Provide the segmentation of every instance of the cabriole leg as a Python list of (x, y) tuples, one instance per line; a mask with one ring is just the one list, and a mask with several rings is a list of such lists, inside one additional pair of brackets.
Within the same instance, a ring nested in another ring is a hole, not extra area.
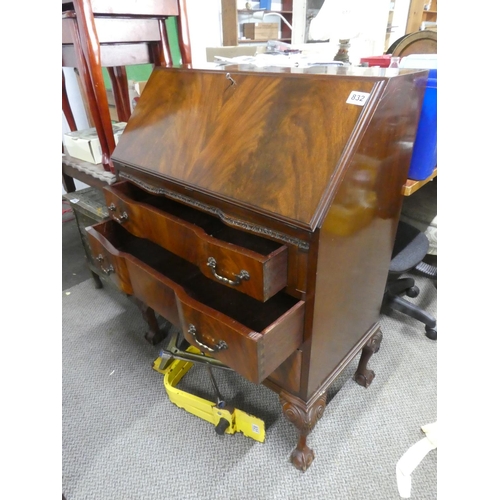
[(160, 342), (166, 337), (166, 332), (160, 329), (156, 315), (153, 309), (142, 303), (139, 307), (140, 307), (141, 312), (144, 319), (147, 323), (149, 328), (145, 335), (145, 339), (151, 344), (154, 345)]
[(100, 289), (103, 288), (103, 285), (99, 275), (93, 271), (91, 269), (91, 275), (94, 281), (94, 285), (96, 289)]
[(375, 372), (367, 368), (368, 363), (372, 355), (378, 351), (383, 337), (381, 332), (379, 329), (368, 341), (363, 348), (357, 370), (354, 375), (354, 380), (360, 385), (366, 388), (371, 384), (375, 376)]
[(280, 392), (280, 402), (285, 416), (299, 431), (299, 438), (297, 446), (291, 456), (291, 460), (294, 466), (299, 470), (306, 471), (311, 464), (315, 456), (314, 451), (306, 445), (307, 437), (323, 414), (326, 404), (326, 392), (322, 392), (319, 396), (310, 402), (306, 403), (300, 399), (292, 395), (285, 392)]

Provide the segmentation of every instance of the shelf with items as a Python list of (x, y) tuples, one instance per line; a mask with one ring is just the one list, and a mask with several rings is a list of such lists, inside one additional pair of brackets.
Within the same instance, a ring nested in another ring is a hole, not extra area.
[(412, 0), (410, 4), (406, 29), (406, 34), (424, 30), (430, 30), (437, 31), (438, 4), (438, 0)]
[(384, 46), (384, 50), (385, 52), (390, 45), (390, 41), (391, 35), (393, 33), (394, 29), (393, 23), (394, 21), (394, 2), (391, 3), (391, 8), (389, 9), (388, 16), (387, 24), (385, 41)]
[[(293, 0), (283, 0), (277, 3), (273, 2), (270, 9), (259, 8), (259, 2), (246, 2), (250, 8), (243, 9), (238, 7), (239, 2), (236, 0), (222, 0), (222, 14), (223, 46), (233, 46), (241, 44), (258, 43), (265, 43), (269, 40), (276, 40), (291, 43), (292, 39), (293, 11)], [(251, 24), (259, 24), (261, 29), (251, 29), (244, 26)]]

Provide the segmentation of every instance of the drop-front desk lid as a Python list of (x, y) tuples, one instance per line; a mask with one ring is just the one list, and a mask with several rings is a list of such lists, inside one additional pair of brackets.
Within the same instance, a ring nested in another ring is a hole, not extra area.
[[(293, 225), (312, 230), (317, 226), (353, 153), (390, 81), (383, 69), (316, 67), (305, 69), (256, 69), (249, 66), (227, 66), (222, 69), (155, 68), (112, 156), (118, 171), (122, 165), (224, 200)], [(416, 78), (425, 79), (428, 71), (402, 70), (397, 78), (407, 79), (412, 89)]]

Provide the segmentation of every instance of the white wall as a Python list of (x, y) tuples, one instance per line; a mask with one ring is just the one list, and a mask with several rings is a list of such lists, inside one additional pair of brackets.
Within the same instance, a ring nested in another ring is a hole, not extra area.
[(222, 45), (221, 0), (187, 0), (187, 11), (190, 37), (191, 41), (193, 65), (202, 64), (206, 62), (206, 47), (217, 47)]
[[(78, 128), (88, 128), (88, 122), (84, 106), (81, 97), (75, 73), (73, 68), (63, 68), (68, 96), (75, 120)], [(62, 114), (62, 132), (64, 133), (70, 130), (63, 113)]]
[(315, 18), (311, 20), (309, 32), (310, 38), (316, 40), (322, 40), (329, 39), (332, 46), (332, 51), (335, 55), (338, 45), (338, 39), (350, 39), (349, 59), (351, 63), (358, 64), (360, 58), (375, 55), (380, 55), (384, 53), (385, 40), (390, 4), (390, 0), (326, 0)]
[(395, 0), (394, 13), (393, 11), (392, 24), (394, 29), (389, 38), (389, 46), (394, 42), (406, 34), (406, 27), (408, 19), (409, 10), (410, 4), (410, 0)]
[[(75, 121), (78, 129), (84, 129), (89, 127), (87, 117), (81, 96), (76, 76), (72, 68), (63, 68), (65, 78), (66, 88)], [(62, 112), (62, 139), (64, 134), (70, 130), (63, 113)], [(77, 190), (83, 189), (89, 186), (75, 179), (75, 186)], [(67, 193), (62, 186), (62, 194)]]
[[(383, 54), (389, 10), (391, 0), (326, 0), (322, 10), (326, 10), (326, 24), (328, 32), (327, 38), (331, 39), (329, 52), (334, 55), (338, 50), (337, 40), (348, 22), (353, 26), (348, 30), (355, 35), (351, 42), (350, 54), (352, 63), (357, 64), (360, 57)], [(221, 0), (187, 0), (187, 4), (193, 60), (194, 65), (206, 63), (206, 47), (216, 47), (222, 44)], [(294, 43), (298, 38), (302, 39), (305, 30), (306, 0), (293, 0), (294, 16)], [(401, 15), (407, 16), (409, 0), (396, 0), (397, 9), (402, 5)], [(347, 10), (347, 21), (337, 14)]]

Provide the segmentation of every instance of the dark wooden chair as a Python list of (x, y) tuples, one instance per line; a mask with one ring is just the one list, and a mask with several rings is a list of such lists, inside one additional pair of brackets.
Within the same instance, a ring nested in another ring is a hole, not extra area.
[[(191, 64), (191, 55), (185, 0), (143, 0), (139, 2), (132, 0), (75, 0), (71, 2), (62, 2), (62, 66), (77, 68), (81, 83), (82, 95), (89, 116), (89, 120), (96, 129), (103, 155), (102, 164), (95, 168), (111, 175), (107, 177), (99, 172), (95, 175), (91, 172), (92, 166), (83, 164), (79, 160), (63, 155), (63, 183), (68, 193), (74, 190), (73, 177), (93, 186), (112, 182), (113, 168), (110, 160), (115, 144), (108, 98), (103, 72), (103, 67), (108, 70), (119, 121), (127, 121), (131, 114), (126, 67), (130, 65), (147, 64), (168, 66), (173, 64), (166, 24), (168, 18), (175, 17), (182, 64)], [(63, 75), (63, 111), (71, 131), (77, 129), (68, 100)]]
[[(106, 141), (103, 123), (99, 114), (97, 101), (95, 95), (92, 91), (92, 82), (88, 66), (84, 58), (77, 26), (75, 13), (69, 12), (63, 15), (63, 41), (71, 41), (75, 48), (72, 61), (65, 60), (63, 50), (63, 66), (69, 66), (77, 68), (82, 91), (83, 100), (87, 112), (89, 124), (95, 127), (104, 157), (109, 158), (110, 152)], [(71, 158), (68, 154), (64, 154), (62, 168), (63, 185), (67, 193), (75, 191), (74, 177), (89, 185), (100, 187), (106, 183), (103, 177), (105, 171), (110, 171), (102, 165), (93, 166), (87, 162), (75, 158)], [(77, 127), (66, 89), (64, 69), (62, 75), (62, 109), (69, 127), (71, 131), (76, 131)], [(109, 175), (108, 182), (113, 180)]]

